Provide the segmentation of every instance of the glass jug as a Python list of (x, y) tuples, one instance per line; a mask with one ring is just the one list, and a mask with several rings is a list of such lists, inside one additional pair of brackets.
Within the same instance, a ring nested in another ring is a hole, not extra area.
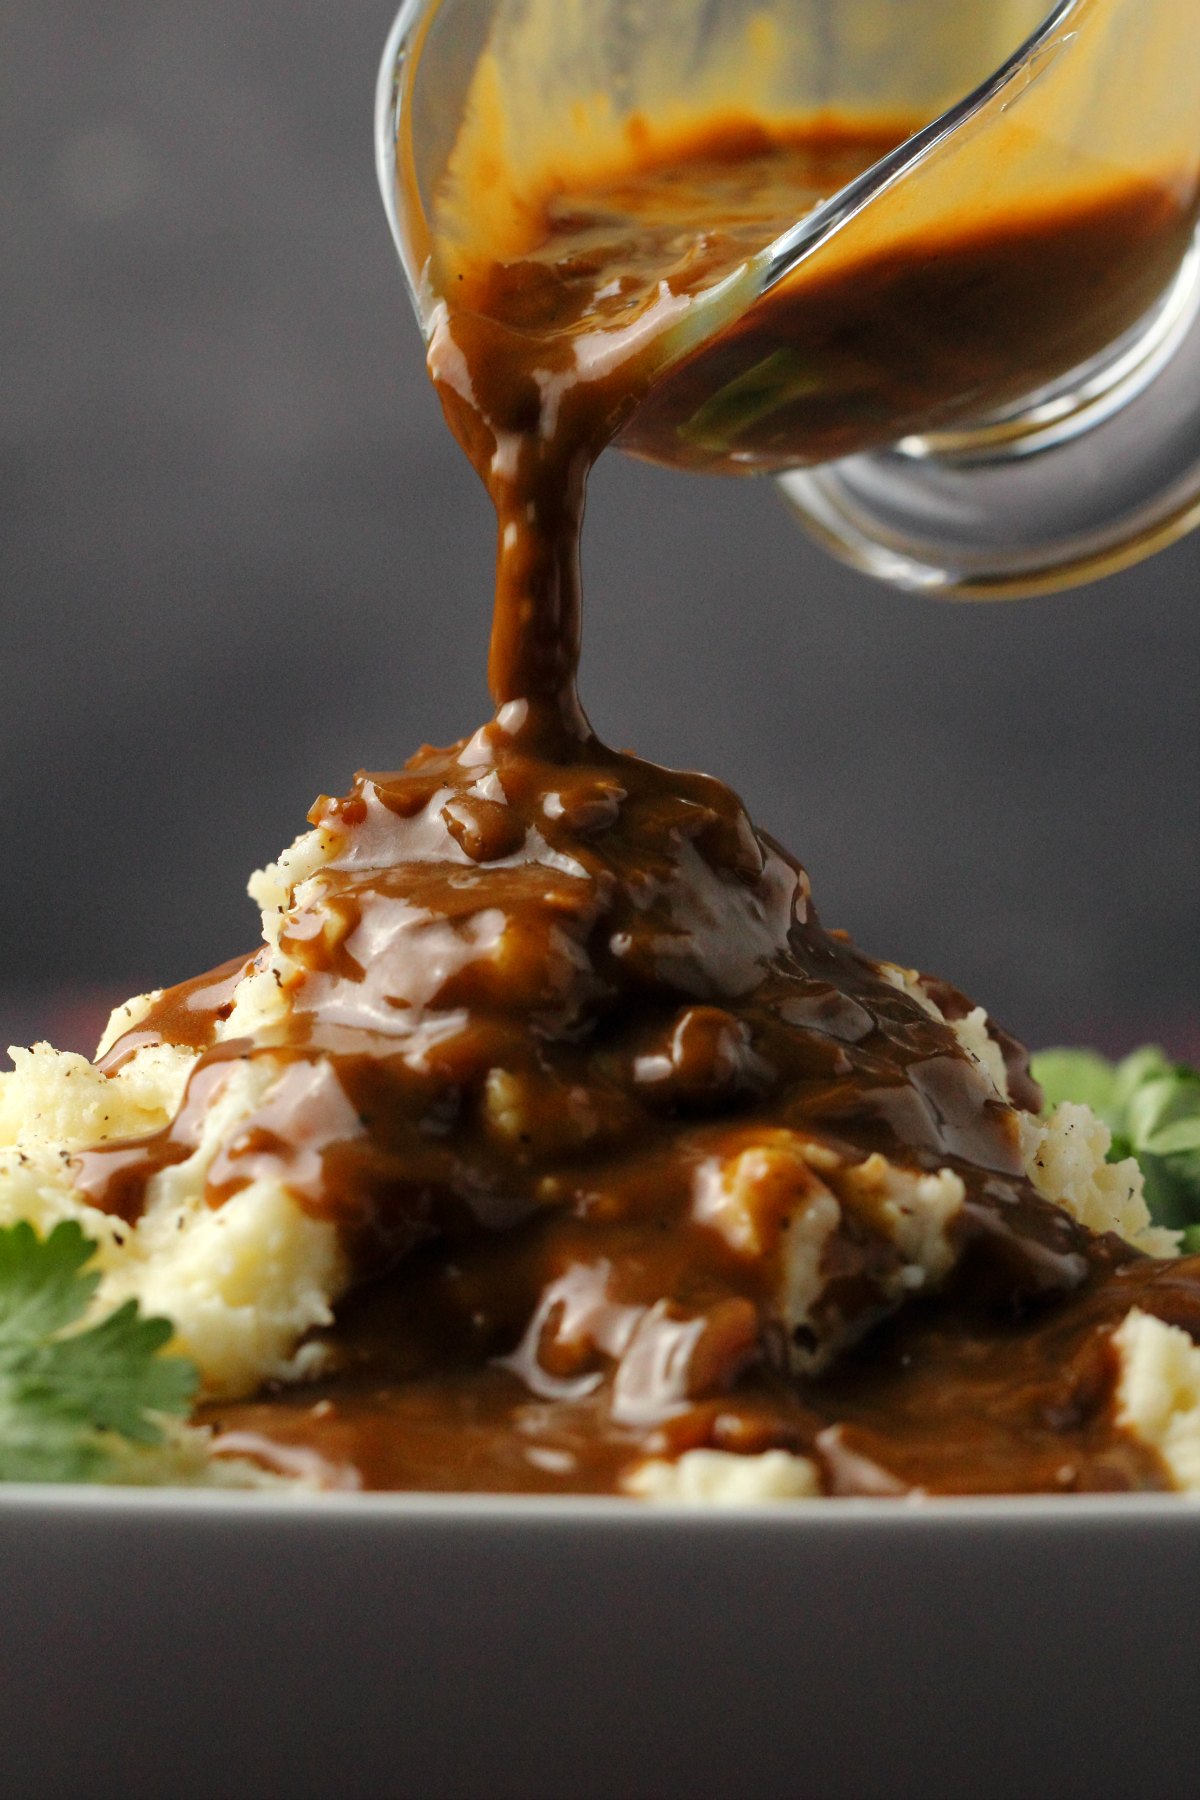
[[(469, 0), (409, 0), (399, 14), (380, 67), (376, 145), (383, 197), (421, 323), (428, 332), (438, 299), (431, 208), (468, 116), (514, 186), (619, 139), (633, 118), (684, 128), (725, 110), (778, 121), (818, 115), (926, 120), (897, 149), (809, 211), (747, 265), (734, 324), (714, 310), (712, 331), (663, 372), (617, 439), (620, 447), (664, 464), (723, 473), (772, 473), (800, 519), (837, 556), (900, 587), (977, 597), (1037, 593), (1094, 578), (1141, 559), (1200, 523), (1200, 11), (1198, 0), (1061, 0), (1048, 15), (1042, 0)], [(995, 235), (997, 221), (1029, 217), (1026, 235)]]

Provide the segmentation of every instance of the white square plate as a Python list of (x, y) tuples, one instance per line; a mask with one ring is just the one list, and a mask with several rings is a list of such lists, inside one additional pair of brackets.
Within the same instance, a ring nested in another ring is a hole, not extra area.
[(124, 1795), (133, 1800), (625, 1800), (908, 1800), (1183, 1800), (1200, 1788), (1200, 1507), (1173, 1497), (796, 1504), (750, 1511), (667, 1511), (625, 1502), (381, 1496), (277, 1496), (14, 1488), (0, 1491), (0, 1792), (8, 1800)]

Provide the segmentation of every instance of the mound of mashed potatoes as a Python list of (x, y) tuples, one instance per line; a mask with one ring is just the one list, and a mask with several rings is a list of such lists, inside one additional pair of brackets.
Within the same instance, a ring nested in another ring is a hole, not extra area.
[[(0, 1076), (0, 1224), (26, 1219), (44, 1233), (64, 1218), (76, 1220), (97, 1246), (102, 1279), (94, 1307), (101, 1313), (129, 1298), (173, 1322), (178, 1348), (198, 1364), (208, 1398), (249, 1396), (268, 1383), (300, 1384), (319, 1375), (324, 1351), (311, 1334), (329, 1325), (354, 1273), (337, 1223), (305, 1206), (292, 1183), (268, 1172), (238, 1186), (220, 1206), (210, 1203), (214, 1168), (253, 1123), (290, 1066), (270, 1048), (283, 1042), (291, 989), (304, 973), (304, 933), (295, 929), (320, 897), (322, 872), (338, 853), (338, 830), (321, 823), (249, 882), (262, 916), (262, 947), (229, 975), (210, 1031), (213, 1044), (252, 1044), (258, 1054), (234, 1060), (211, 1100), (197, 1107), (178, 1158), (153, 1172), (136, 1218), (96, 1204), (89, 1189), (88, 1152), (159, 1135), (179, 1118), (202, 1048), (138, 1031), (164, 997), (160, 991), (133, 999), (114, 1012), (94, 1062), (44, 1045), (12, 1050), (13, 1071)], [(1109, 1163), (1110, 1133), (1085, 1106), (1065, 1104), (1043, 1117), (1013, 1108), (1025, 1169), (1038, 1193), (1095, 1233), (1114, 1233), (1151, 1257), (1173, 1257), (1176, 1238), (1151, 1224), (1136, 1161)], [(1116, 1334), (1119, 1422), (1159, 1455), (1178, 1488), (1200, 1492), (1200, 1351), (1185, 1332), (1133, 1308)], [(743, 1456), (703, 1447), (667, 1460), (648, 1457), (624, 1480), (626, 1490), (652, 1501), (713, 1503), (805, 1497), (820, 1491), (811, 1462), (780, 1450)], [(947, 1263), (945, 1227), (962, 1200), (962, 1183), (950, 1169), (913, 1178), (874, 1156), (859, 1166), (858, 1179), (890, 1213), (903, 1254), (895, 1278), (901, 1289), (936, 1285)], [(757, 1206), (773, 1181), (794, 1179), (794, 1149), (778, 1131), (749, 1144), (698, 1204), (735, 1245), (753, 1247)], [(821, 1241), (838, 1219), (832, 1198), (805, 1211), (805, 1232), (793, 1244), (783, 1305), (791, 1325), (801, 1326), (812, 1314)], [(1008, 1071), (982, 1008), (948, 1021), (998, 1107), (1010, 1108)], [(885, 979), (941, 1021), (936, 988), (912, 971), (884, 964)], [(504, 1093), (493, 1097), (502, 1129)], [(229, 1482), (229, 1471), (213, 1464), (214, 1478)]]

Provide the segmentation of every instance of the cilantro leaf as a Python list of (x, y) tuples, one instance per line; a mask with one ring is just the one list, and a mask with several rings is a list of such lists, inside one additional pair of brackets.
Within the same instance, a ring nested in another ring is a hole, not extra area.
[(1190, 1232), (1184, 1247), (1200, 1249), (1200, 1070), (1172, 1061), (1157, 1047), (1144, 1047), (1115, 1065), (1090, 1051), (1052, 1050), (1033, 1058), (1033, 1073), (1043, 1086), (1048, 1110), (1065, 1100), (1088, 1104), (1114, 1134), (1110, 1162), (1134, 1155), (1143, 1171), (1147, 1203), (1156, 1224)]
[(1118, 1123), (1116, 1096), (1117, 1072), (1113, 1064), (1090, 1050), (1053, 1049), (1039, 1053), (1032, 1059), (1031, 1067), (1044, 1092), (1046, 1112), (1052, 1111), (1059, 1103), (1066, 1101), (1087, 1105), (1114, 1132)]
[(179, 1357), (159, 1354), (173, 1335), (169, 1321), (144, 1317), (133, 1300), (89, 1327), (80, 1324), (95, 1295), (100, 1275), (86, 1268), (97, 1248), (74, 1222), (62, 1222), (43, 1240), (26, 1221), (0, 1231), (0, 1481), (82, 1481), (103, 1479), (111, 1464), (111, 1444), (118, 1437), (136, 1445), (155, 1446), (164, 1440), (159, 1416), (187, 1413), (199, 1379), (193, 1365)]

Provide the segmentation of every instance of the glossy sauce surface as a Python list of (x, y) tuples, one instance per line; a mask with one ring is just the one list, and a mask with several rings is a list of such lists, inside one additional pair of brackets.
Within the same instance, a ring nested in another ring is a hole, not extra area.
[(340, 1373), (313, 1386), (209, 1410), (228, 1454), (251, 1454), (283, 1472), (316, 1474), (335, 1485), (401, 1489), (611, 1493), (646, 1456), (673, 1457), (692, 1449), (713, 1447), (747, 1455), (779, 1447), (814, 1459), (828, 1493), (873, 1495), (1154, 1490), (1170, 1486), (1156, 1457), (1112, 1427), (1115, 1361), (1110, 1335), (1132, 1305), (1200, 1336), (1200, 1285), (1194, 1264), (1130, 1261), (1110, 1243), (1098, 1250), (1094, 1274), (1071, 1299), (1017, 1315), (982, 1306), (969, 1293), (925, 1302), (885, 1325), (821, 1379), (784, 1379), (765, 1368), (647, 1428), (616, 1421), (607, 1386), (577, 1397), (542, 1399), (507, 1367), (485, 1367), (444, 1340), (431, 1368), (430, 1292), (444, 1279), (421, 1267), (363, 1294), (345, 1308), (337, 1329)]
[[(1017, 1123), (946, 1023), (970, 1006), (949, 987), (927, 987), (942, 1016), (818, 919), (801, 866), (752, 826), (736, 796), (715, 779), (665, 770), (604, 748), (590, 728), (575, 689), (580, 630), (579, 541), (587, 469), (623, 426), (633, 441), (665, 367), (680, 363), (694, 311), (723, 277), (734, 293), (763, 244), (899, 135), (824, 125), (772, 140), (725, 124), (680, 156), (548, 203), (542, 239), (517, 263), (457, 271), (430, 340), (430, 367), (451, 424), (495, 501), (500, 539), (490, 672), (497, 717), (450, 750), (423, 749), (402, 770), (369, 775), (310, 815), (331, 834), (332, 856), (283, 923), (288, 1015), (263, 1041), (216, 1041), (241, 963), (169, 993), (109, 1055), (108, 1068), (156, 1037), (202, 1050), (179, 1116), (158, 1136), (82, 1156), (79, 1179), (99, 1203), (136, 1218), (155, 1172), (190, 1154), (203, 1111), (239, 1062), (265, 1058), (278, 1079), (209, 1175), (213, 1206), (264, 1174), (282, 1179), (305, 1209), (337, 1223), (359, 1279), (330, 1337), (331, 1365), (321, 1383), (210, 1411), (226, 1450), (366, 1486), (613, 1491), (637, 1461), (697, 1447), (800, 1450), (817, 1458), (831, 1492), (1156, 1486), (1163, 1472), (1113, 1426), (1108, 1333), (1133, 1303), (1200, 1320), (1200, 1277), (1185, 1263), (1167, 1275), (1041, 1201), (1023, 1174)], [(849, 275), (837, 293), (853, 346), (888, 330), (888, 295), (918, 287), (948, 308), (970, 272), (1012, 294), (1050, 226), (1021, 217), (912, 253), (863, 296)], [(934, 1297), (923, 1299), (872, 1170), (949, 1171), (962, 1184)], [(710, 356), (748, 330), (794, 331), (785, 288), (750, 308), (750, 289)], [(788, 1302), (798, 1242), (823, 1206), (827, 1228), (806, 1308)], [(1017, 1105), (1037, 1104), (1020, 1048), (997, 1032)], [(1108, 229), (1151, 203), (1122, 191), (1105, 214)], [(941, 391), (914, 348), (913, 391)], [(734, 1230), (727, 1221), (738, 1181), (752, 1190)], [(771, 448), (765, 411), (741, 441)], [(1099, 241), (1091, 215), (1074, 238)]]
[(830, 461), (1000, 411), (1083, 365), (1136, 326), (1167, 288), (1193, 237), (1197, 214), (1196, 186), (1131, 178), (1104, 189), (960, 224), (945, 235), (922, 234), (860, 250), (834, 243), (769, 292), (711, 344), (692, 352), (657, 380), (621, 437), (622, 447), (676, 467), (729, 473), (774, 471)]

